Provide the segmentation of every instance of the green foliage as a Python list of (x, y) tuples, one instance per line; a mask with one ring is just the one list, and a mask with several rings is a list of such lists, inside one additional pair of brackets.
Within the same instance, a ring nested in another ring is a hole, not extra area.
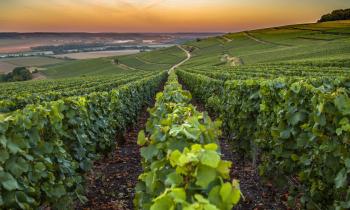
[[(321, 66), (314, 66), (310, 63), (279, 63), (277, 64), (264, 64), (248, 65), (233, 67), (212, 67), (208, 68), (200, 67), (202, 68), (197, 67), (185, 68), (187, 72), (208, 76), (208, 77), (220, 80), (243, 80), (255, 78), (262, 78), (271, 79), (281, 77), (281, 75), (286, 76), (290, 78), (305, 78), (322, 77), (331, 79), (341, 77), (350, 76), (350, 68), (327, 66), (329, 63), (325, 66), (319, 65)], [(344, 65), (344, 62), (341, 64)]]
[(259, 167), (261, 175), (267, 178), (272, 178), (274, 182), (289, 187), (291, 201), (302, 202), (302, 209), (317, 209), (321, 208), (338, 209), (349, 209), (350, 198), (349, 177), (350, 152), (349, 143), (350, 132), (349, 117), (350, 112), (349, 85), (349, 77), (340, 77), (332, 79), (324, 78), (302, 78), (282, 77), (274, 79), (254, 79), (225, 81), (221, 93), (212, 93), (217, 99), (212, 101), (211, 97), (203, 97), (202, 92), (211, 91), (207, 87), (211, 84), (218, 87), (217, 80), (185, 71), (178, 71), (181, 80), (208, 105), (218, 111), (224, 123), (225, 132), (235, 135), (231, 142), (244, 154), (251, 154), (253, 158), (259, 158)]
[(141, 155), (143, 159), (143, 165), (144, 173), (139, 176), (139, 182), (136, 188), (136, 196), (134, 202), (136, 209), (149, 209), (153, 210), (164, 209), (185, 209), (187, 210), (198, 209), (228, 210), (233, 208), (238, 202), (240, 198), (240, 192), (238, 182), (234, 180), (232, 183), (225, 181), (229, 176), (231, 162), (222, 160), (219, 150), (218, 141), (218, 137), (221, 133), (219, 129), (221, 123), (218, 121), (213, 122), (205, 113), (200, 113), (189, 103), (191, 99), (191, 94), (181, 88), (174, 73), (171, 73), (163, 92), (157, 94), (155, 106), (149, 110), (150, 116), (147, 122), (146, 131), (147, 135), (142, 131), (139, 133), (138, 142), (141, 147)]
[(101, 154), (108, 152), (115, 147), (115, 133), (123, 133), (128, 125), (135, 122), (137, 113), (151, 100), (161, 81), (165, 79), (166, 73), (162, 72), (118, 87), (107, 92), (93, 92), (84, 96), (64, 97), (57, 101), (52, 101), (34, 105), (29, 105), (22, 109), (6, 115), (0, 115), (0, 185), (1, 195), (0, 204), (2, 209), (37, 209), (42, 205), (48, 205), (53, 209), (72, 209), (73, 203), (76, 199), (84, 201), (84, 182), (83, 173), (90, 169), (94, 160)]
[(73, 78), (65, 80), (46, 80), (38, 82), (18, 83), (4, 84), (0, 87), (4, 90), (0, 94), (0, 112), (7, 112), (22, 108), (29, 104), (34, 104), (49, 101), (58, 100), (64, 97), (73, 96), (83, 96), (91, 93), (92, 92), (99, 92), (108, 91), (121, 85), (126, 84), (141, 78), (153, 77), (151, 76), (156, 72), (148, 73), (140, 72), (136, 74), (126, 74), (122, 76), (109, 76), (78, 78)]

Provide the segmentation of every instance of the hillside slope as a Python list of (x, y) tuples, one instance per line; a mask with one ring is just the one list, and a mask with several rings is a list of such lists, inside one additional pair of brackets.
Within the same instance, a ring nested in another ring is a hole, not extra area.
[[(299, 62), (310, 61), (319, 63), (322, 62), (347, 61), (350, 57), (350, 21), (336, 21), (334, 22), (329, 22), (313, 24), (307, 24), (286, 26), (243, 32), (226, 34), (222, 37), (215, 37), (200, 41), (195, 41), (187, 43), (188, 46), (194, 46), (193, 57), (185, 66), (199, 66), (233, 64), (232, 62), (226, 62), (222, 60), (236, 61), (239, 64), (250, 64), (280, 62)], [(233, 59), (224, 59), (224, 57), (228, 57)]]
[[(350, 66), (350, 21), (334, 21), (321, 23), (293, 25), (227, 34), (223, 36), (204, 39), (200, 39), (185, 43), (184, 46), (191, 52), (192, 58), (183, 67), (233, 66), (247, 64), (292, 62), (319, 65), (323, 65)], [(186, 54), (177, 47), (171, 47), (153, 51), (118, 57), (118, 65), (114, 61), (115, 57), (73, 61), (66, 63), (49, 66), (47, 70), (43, 72), (48, 78), (62, 78), (86, 75), (100, 75), (129, 72), (135, 70), (142, 70), (146, 71), (155, 70), (163, 70), (168, 69), (173, 65), (186, 58)]]

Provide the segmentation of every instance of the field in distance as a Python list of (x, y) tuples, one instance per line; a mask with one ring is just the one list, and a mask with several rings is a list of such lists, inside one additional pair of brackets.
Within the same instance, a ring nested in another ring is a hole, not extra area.
[(63, 59), (47, 57), (38, 56), (34, 56), (32, 57), (24, 57), (8, 58), (4, 58), (0, 59), (0, 73), (6, 73), (10, 72), (16, 67), (24, 66), (29, 67), (33, 66), (35, 67), (46, 66), (61, 63), (66, 61)]

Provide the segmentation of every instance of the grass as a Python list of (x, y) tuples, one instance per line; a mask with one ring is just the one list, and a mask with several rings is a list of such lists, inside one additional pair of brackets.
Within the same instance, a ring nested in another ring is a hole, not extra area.
[(55, 64), (65, 62), (65, 60), (56, 58), (47, 57), (35, 56), (30, 56), (32, 57), (27, 57), (9, 58), (4, 58), (0, 59), (0, 62), (4, 62), (12, 64), (18, 66), (41, 66)]
[(34, 56), (30, 57), (26, 57), (10, 58), (4, 58), (0, 59), (0, 72), (6, 73), (11, 71), (16, 67), (22, 66), (29, 67), (39, 67), (56, 64), (66, 62), (66, 60), (48, 57)]

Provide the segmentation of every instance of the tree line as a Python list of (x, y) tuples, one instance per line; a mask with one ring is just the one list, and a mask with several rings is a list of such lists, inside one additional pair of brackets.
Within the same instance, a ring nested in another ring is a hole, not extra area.
[(322, 16), (321, 18), (318, 22), (334, 21), (337, 20), (350, 20), (350, 8), (348, 9), (343, 9), (335, 10), (328, 14)]

